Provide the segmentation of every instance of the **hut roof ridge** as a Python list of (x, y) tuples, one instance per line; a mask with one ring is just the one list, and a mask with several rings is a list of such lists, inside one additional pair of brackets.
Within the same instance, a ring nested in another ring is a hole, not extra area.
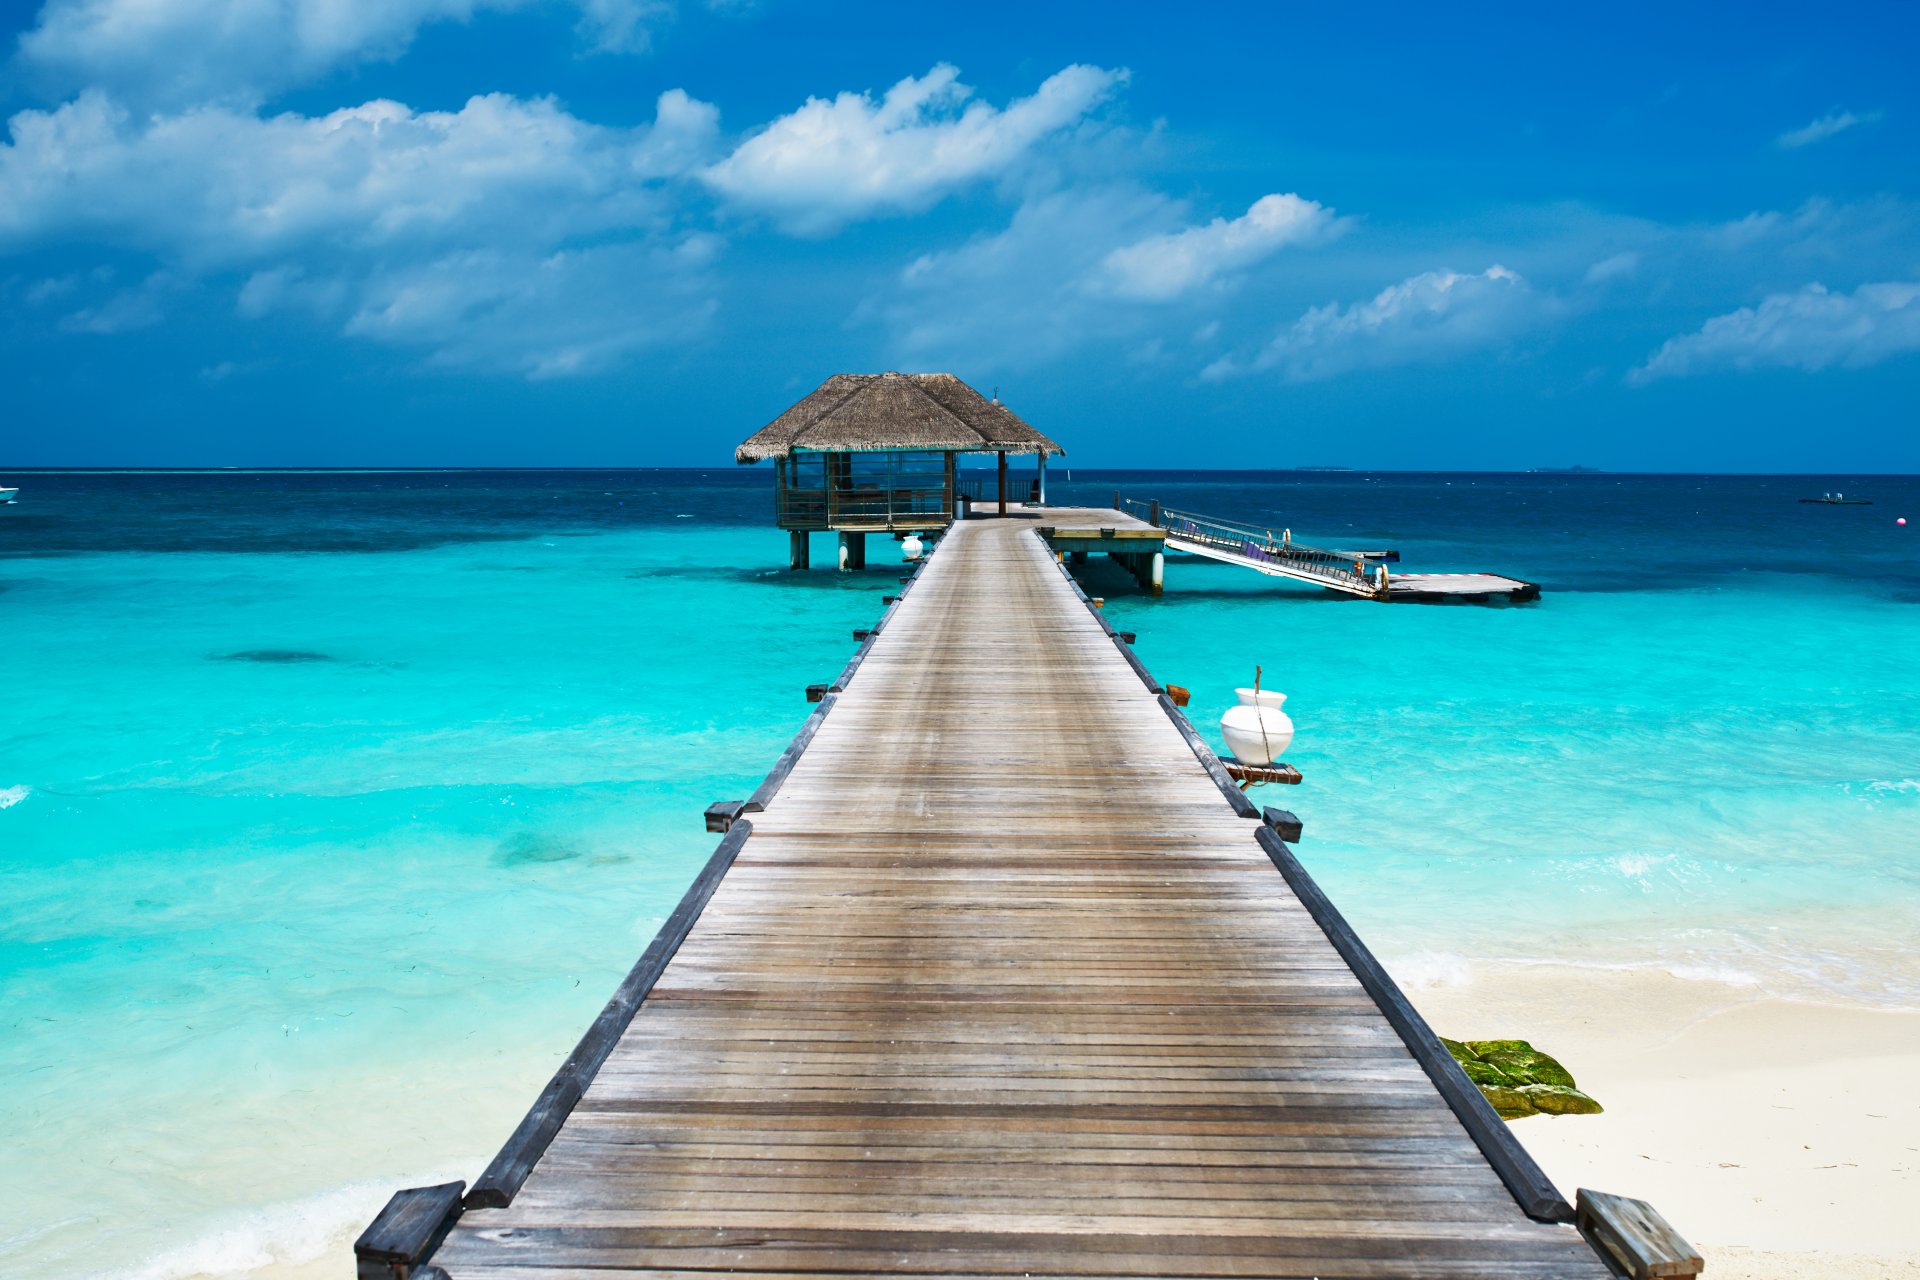
[(795, 451), (990, 451), (1061, 454), (1064, 450), (996, 399), (990, 401), (952, 373), (885, 373), (834, 375), (736, 448), (736, 460), (742, 464), (789, 456)]

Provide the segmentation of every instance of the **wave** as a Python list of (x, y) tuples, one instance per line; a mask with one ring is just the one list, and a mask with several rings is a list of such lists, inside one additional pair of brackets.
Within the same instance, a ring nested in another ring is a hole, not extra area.
[(240, 1276), (312, 1263), (333, 1249), (346, 1249), (353, 1235), (367, 1224), (396, 1188), (449, 1182), (463, 1176), (442, 1172), (423, 1177), (357, 1182), (313, 1196), (220, 1215), (198, 1236), (130, 1268), (97, 1273), (94, 1280), (183, 1280), (203, 1276)]
[(1815, 952), (1799, 955), (1769, 954), (1752, 947), (1732, 945), (1724, 956), (1691, 952), (1606, 961), (1575, 953), (1549, 956), (1492, 955), (1476, 956), (1437, 952), (1417, 952), (1385, 960), (1389, 972), (1403, 989), (1413, 992), (1469, 987), (1486, 978), (1496, 981), (1503, 971), (1571, 970), (1594, 974), (1662, 974), (1679, 980), (1742, 991), (1747, 999), (1756, 996), (1805, 1004), (1898, 1011), (1920, 1011), (1920, 987), (1911, 974), (1894, 975), (1837, 953)]

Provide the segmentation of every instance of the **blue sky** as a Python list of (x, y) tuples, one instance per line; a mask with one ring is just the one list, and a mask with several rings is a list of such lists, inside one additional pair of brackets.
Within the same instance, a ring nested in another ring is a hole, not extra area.
[(1636, 470), (1920, 471), (1920, 11), (1910, 5), (1312, 6), (975, 3), (942, 7), (769, 0), (51, 0), (0, 5), (7, 52), (0, 79), (0, 465), (708, 465), (831, 372), (948, 370), (1002, 396), (1088, 466), (1508, 468), (1577, 464)]

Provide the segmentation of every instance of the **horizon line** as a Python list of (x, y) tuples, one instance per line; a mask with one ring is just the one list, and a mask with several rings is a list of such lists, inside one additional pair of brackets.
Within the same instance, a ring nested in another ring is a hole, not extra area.
[[(17, 465), (0, 463), (0, 475), (169, 474), (470, 474), (474, 473), (545, 474), (632, 472), (703, 472), (744, 473), (758, 464), (662, 465), (648, 464), (569, 466), (505, 465), (207, 465), (149, 466), (118, 464), (85, 465), (57, 464)], [(1368, 468), (1306, 465), (1290, 467), (1180, 467), (1090, 466), (1079, 469), (1101, 473), (1245, 475), (1292, 474), (1339, 475), (1536, 475), (1566, 477), (1591, 476), (1650, 476), (1780, 478), (1832, 476), (1888, 478), (1920, 478), (1920, 472), (1847, 470), (1821, 471), (1732, 471), (1541, 467), (1537, 468), (1445, 467)], [(1060, 466), (1055, 472), (1070, 472), (1075, 468)]]

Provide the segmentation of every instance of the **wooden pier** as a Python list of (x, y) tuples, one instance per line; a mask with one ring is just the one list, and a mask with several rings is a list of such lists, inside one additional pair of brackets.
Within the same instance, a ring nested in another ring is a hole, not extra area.
[(1613, 1273), (1553, 1188), (1301, 867), (1277, 830), (1247, 801), (1159, 686), (1073, 582), (1035, 527), (1097, 530), (1126, 522), (1119, 512), (1049, 509), (1031, 518), (958, 522), (899, 594), (754, 797), (708, 811), (724, 840), (678, 910), (479, 1182), (400, 1192), (356, 1246), (362, 1276), (493, 1279), (743, 1273), (773, 1276), (1605, 1277)]

